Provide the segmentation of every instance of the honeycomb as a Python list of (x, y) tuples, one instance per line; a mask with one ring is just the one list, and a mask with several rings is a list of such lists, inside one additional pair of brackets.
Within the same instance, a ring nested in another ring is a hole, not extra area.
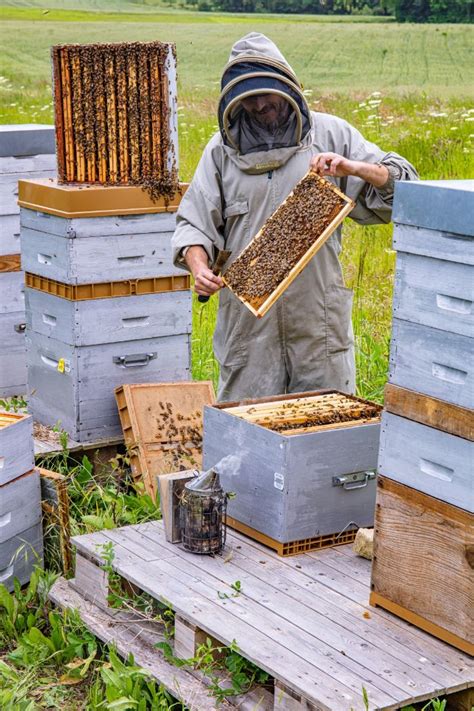
[(225, 273), (225, 282), (238, 297), (249, 303), (257, 309), (287, 277), (295, 266), (320, 237), (349, 201), (330, 182), (310, 171), (299, 183), (287, 199), (266, 222), (260, 231)]
[(63, 183), (98, 183), (108, 185), (142, 185), (153, 199), (172, 196), (177, 190), (176, 160), (174, 143), (170, 136), (170, 94), (167, 75), (175, 58), (174, 45), (157, 42), (77, 45), (60, 45), (52, 48), (53, 80), (59, 181)]

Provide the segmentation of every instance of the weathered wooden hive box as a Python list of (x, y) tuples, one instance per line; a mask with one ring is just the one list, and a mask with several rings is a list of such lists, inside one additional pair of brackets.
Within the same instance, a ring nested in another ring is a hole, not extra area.
[(297, 543), (290, 552), (298, 552), (317, 547), (327, 535), (335, 543), (339, 541), (337, 534), (359, 527), (373, 525), (375, 493), (375, 476), (380, 428), (380, 406), (334, 391), (321, 391), (236, 403), (227, 403), (204, 407), (204, 469), (217, 466), (224, 489), (237, 495), (228, 502), (228, 513), (231, 523), (235, 522), (281, 544)]
[(39, 473), (34, 468), (33, 436), (32, 419), (30, 415), (22, 415), (6, 412), (0, 412), (0, 582), (11, 590), (13, 586), (13, 579), (17, 577), (22, 585), (29, 580), (34, 565), (41, 564), (43, 551), (42, 536), (40, 487)]
[(26, 355), (24, 329), (25, 316), (23, 290), (23, 274), (20, 270), (20, 231), (18, 199), (18, 182), (20, 178), (53, 176), (55, 172), (55, 163), (54, 126), (26, 124), (24, 125), (0, 125), (0, 398), (24, 393), (26, 389)]
[(375, 551), (372, 575), (371, 602), (386, 608), (465, 651), (474, 653), (474, 624), (472, 618), (474, 582), (474, 480), (472, 471), (474, 428), (474, 254), (474, 181), (428, 181), (397, 184), (394, 207), (394, 246), (397, 252), (389, 383), (386, 388), (378, 467), (380, 478), (377, 497)]
[[(133, 188), (132, 207), (138, 192), (146, 205), (144, 214), (120, 214), (120, 197), (116, 192), (114, 214), (89, 217), (84, 205), (73, 202), (82, 196), (78, 189), (66, 190), (54, 184), (23, 181), (20, 185), (22, 251), (26, 272), (26, 329), (29, 405), (36, 420), (48, 425), (58, 422), (74, 440), (83, 442), (120, 437), (121, 429), (113, 391), (122, 384), (188, 379), (190, 370), (191, 297), (189, 277), (173, 267), (170, 242), (179, 196), (166, 206), (163, 201), (155, 203), (138, 188)], [(32, 209), (35, 191), (44, 204), (38, 209)], [(64, 210), (57, 209), (64, 195), (69, 202)], [(89, 207), (95, 198), (89, 197)]]

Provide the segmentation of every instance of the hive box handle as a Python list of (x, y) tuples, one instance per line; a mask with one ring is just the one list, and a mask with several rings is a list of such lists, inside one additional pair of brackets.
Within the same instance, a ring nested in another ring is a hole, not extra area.
[(138, 354), (119, 356), (113, 356), (113, 363), (118, 365), (122, 367), (130, 368), (135, 367), (142, 367), (147, 365), (153, 359), (157, 358), (157, 351), (152, 353)]

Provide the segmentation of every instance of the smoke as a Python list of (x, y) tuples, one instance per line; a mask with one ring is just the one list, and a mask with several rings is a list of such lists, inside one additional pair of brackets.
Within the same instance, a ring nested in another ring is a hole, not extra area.
[(221, 476), (230, 477), (238, 476), (240, 473), (242, 461), (242, 456), (233, 454), (224, 457), (211, 468)]

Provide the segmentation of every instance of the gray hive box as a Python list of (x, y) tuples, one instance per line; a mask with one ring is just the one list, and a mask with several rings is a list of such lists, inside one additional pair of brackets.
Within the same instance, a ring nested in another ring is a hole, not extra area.
[(0, 546), (4, 545), (7, 541), (41, 522), (41, 505), (40, 476), (38, 470), (33, 470), (0, 487), (0, 539)]
[(0, 487), (34, 469), (33, 426), (32, 416), (5, 412), (0, 412)]
[(43, 545), (42, 526), (41, 521), (30, 528), (16, 535), (0, 545), (0, 581), (9, 591), (13, 590), (14, 584), (14, 577), (18, 579), (21, 585), (25, 584), (29, 581), (35, 566), (43, 566)]
[[(54, 126), (34, 124), (0, 125), (0, 260), (3, 255), (16, 255), (20, 253), (20, 233), (18, 197), (18, 180), (24, 178), (54, 177), (56, 173), (55, 138)], [(24, 334), (19, 327), (25, 321), (22, 288), (23, 280), (23, 272), (1, 272), (0, 280), (0, 398), (26, 392), (26, 359)], [(15, 284), (15, 292), (11, 294), (12, 277)]]
[(0, 125), (0, 157), (15, 156), (34, 156), (40, 154), (55, 154), (55, 129), (53, 125), (43, 124), (11, 124), (11, 125)]
[[(364, 527), (373, 525), (375, 498), (375, 471), (379, 444), (380, 423), (378, 418), (369, 423), (328, 426), (317, 431), (294, 434), (284, 434), (274, 431), (229, 412), (230, 403), (204, 407), (203, 468), (208, 469), (215, 466), (230, 454), (233, 458), (218, 467), (223, 490), (237, 494), (228, 502), (228, 515), (239, 522), (280, 543), (316, 538), (341, 532), (355, 526)], [(306, 393), (298, 395), (284, 396), (287, 401), (312, 394)]]
[(393, 245), (397, 252), (397, 259), (393, 306), (393, 327), (390, 358), (389, 380), (393, 384), (468, 408), (474, 408), (474, 181), (427, 181), (396, 183), (393, 217), (395, 224)]

